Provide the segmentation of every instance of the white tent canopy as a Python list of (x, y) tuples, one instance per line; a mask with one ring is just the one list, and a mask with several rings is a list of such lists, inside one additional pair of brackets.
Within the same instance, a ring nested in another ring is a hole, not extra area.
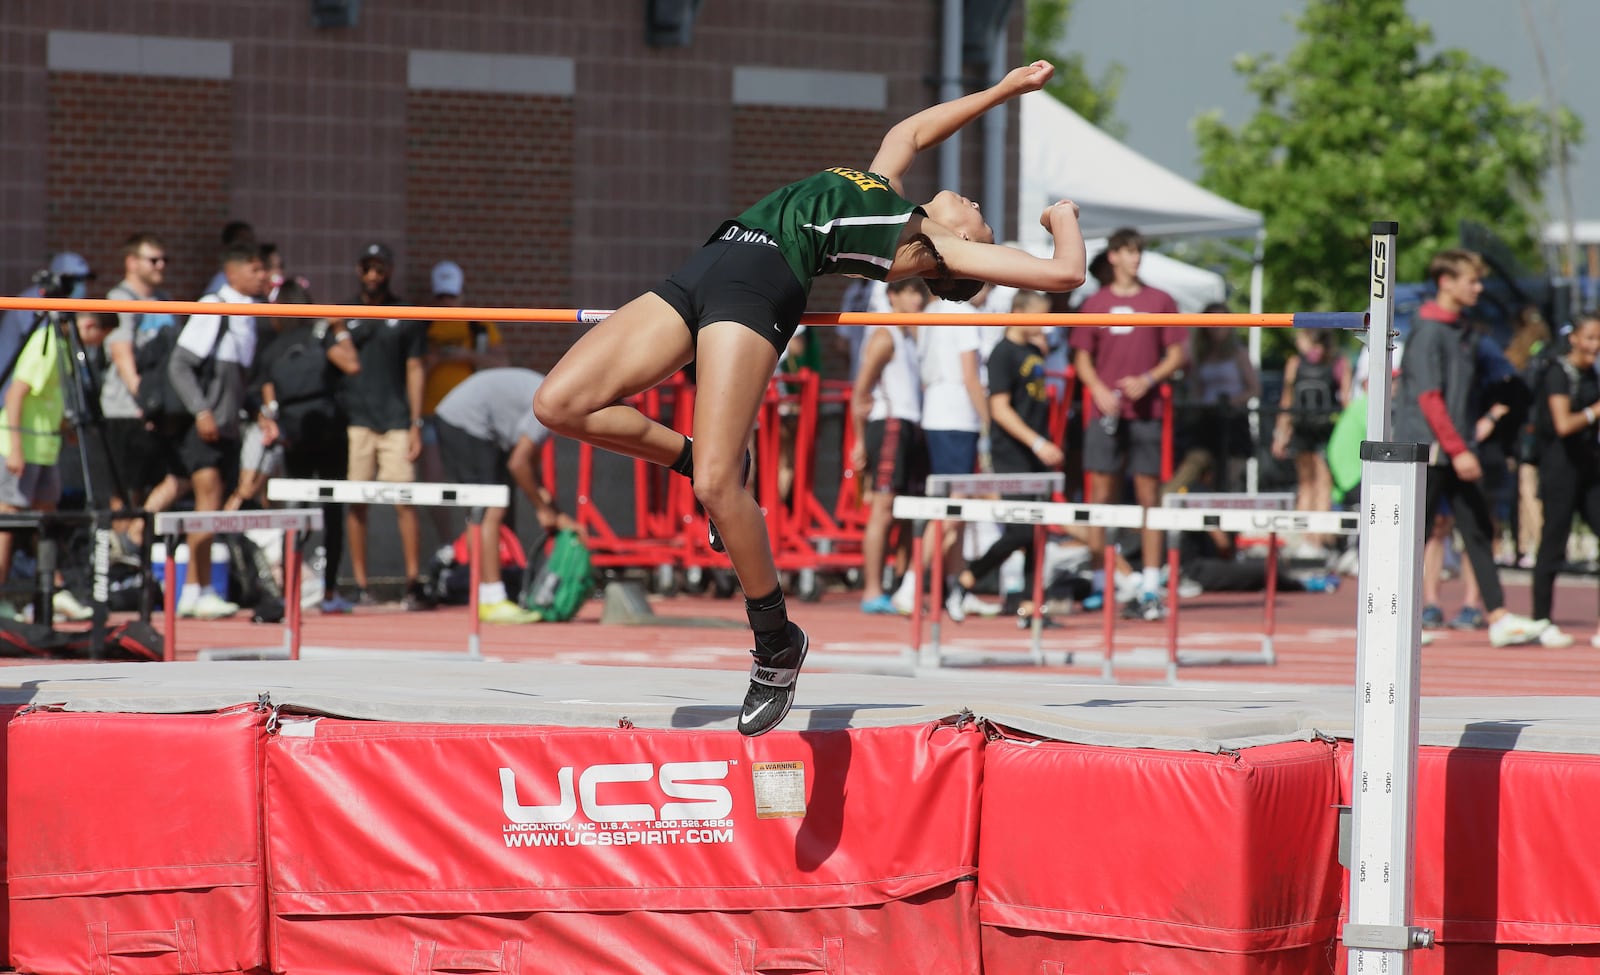
[(1048, 235), (1038, 223), (1044, 207), (1061, 199), (1071, 199), (1080, 207), (1080, 222), (1086, 237), (1105, 237), (1118, 228), (1130, 226), (1151, 237), (1199, 236), (1222, 237), (1256, 237), (1263, 228), (1262, 214), (1228, 201), (1148, 159), (1103, 132), (1054, 97), (1041, 91), (1021, 97), (1021, 166), (1017, 223), (1019, 240), (1030, 250), (1048, 246)]
[[(1180, 312), (1199, 313), (1210, 303), (1226, 301), (1226, 282), (1222, 275), (1178, 260), (1154, 251), (1146, 251), (1140, 262), (1140, 279), (1150, 286), (1166, 292), (1174, 298)], [(1098, 291), (1098, 283), (1091, 277), (1072, 294), (1075, 303)], [(1086, 251), (1091, 258), (1105, 249), (1106, 238), (1086, 240)], [(1037, 253), (1049, 253), (1047, 245)]]

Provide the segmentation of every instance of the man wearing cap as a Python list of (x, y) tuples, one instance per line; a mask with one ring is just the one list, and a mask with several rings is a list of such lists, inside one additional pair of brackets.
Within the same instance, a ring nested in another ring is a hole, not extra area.
[[(441, 319), (428, 324), (425, 363), (426, 378), (423, 400), (423, 452), (421, 458), (422, 479), (432, 482), (447, 481), (434, 415), (443, 399), (464, 380), (478, 370), (507, 366), (499, 329), (494, 323)], [(462, 303), (464, 272), (458, 263), (446, 260), (434, 265), (431, 276), (434, 304), (441, 307), (459, 307)], [(441, 542), (449, 537), (451, 526), (448, 512), (442, 506), (428, 509), (435, 531)]]
[[(348, 330), (360, 356), (360, 372), (341, 377), (340, 399), (350, 420), (348, 478), (353, 481), (414, 482), (415, 464), (422, 451), (422, 402), (425, 376), (426, 328), (421, 322), (379, 318), (362, 318), (349, 321)], [(400, 304), (390, 285), (394, 266), (393, 252), (381, 242), (366, 245), (359, 256), (360, 292), (352, 303), (375, 306)], [(402, 603), (408, 611), (432, 608), (419, 577), (420, 540), (415, 507), (396, 504), (395, 511), (407, 581)], [(350, 505), (346, 514), (349, 549), (357, 585), (357, 603), (371, 605), (374, 601), (368, 592), (368, 510), (366, 505)]]
[[(61, 381), (61, 335), (51, 318), (30, 310), (12, 310), (0, 319), (0, 414), (0, 512), (53, 511), (61, 495), (61, 481), (58, 465), (65, 401)], [(46, 274), (37, 275), (34, 284), (20, 293), (20, 297), (86, 297), (87, 283), (94, 276), (86, 260), (76, 253), (64, 252), (53, 255)], [(64, 588), (55, 595), (54, 615), (71, 619), (83, 619), (90, 613)], [(0, 531), (0, 584), (8, 578), (12, 551), (13, 533)]]

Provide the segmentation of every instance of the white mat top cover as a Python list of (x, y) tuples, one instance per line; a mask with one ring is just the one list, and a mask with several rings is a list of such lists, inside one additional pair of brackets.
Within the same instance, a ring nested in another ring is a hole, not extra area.
[[(747, 678), (731, 671), (412, 659), (389, 654), (375, 659), (216, 662), (61, 664), (9, 667), (0, 672), (0, 704), (48, 706), (77, 711), (180, 713), (211, 711), (265, 698), (281, 709), (355, 719), (458, 724), (508, 724), (614, 728), (624, 720), (642, 728), (733, 729)], [(1137, 686), (1072, 682), (1040, 676), (963, 675), (946, 671), (932, 678), (822, 673), (802, 675), (797, 703), (782, 728), (803, 731), (926, 723), (965, 712), (1026, 734), (1082, 744), (1212, 752), (1323, 735), (1349, 739), (1355, 730), (1353, 689), (1246, 685)], [(1583, 697), (1423, 698), (1423, 744), (1600, 755), (1600, 700)]]

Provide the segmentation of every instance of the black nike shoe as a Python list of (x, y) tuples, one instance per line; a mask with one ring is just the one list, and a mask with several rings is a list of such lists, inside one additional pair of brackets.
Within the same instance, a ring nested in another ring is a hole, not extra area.
[(751, 669), (751, 678), (738, 721), (738, 729), (741, 734), (752, 737), (766, 733), (779, 725), (790, 710), (794, 699), (798, 675), (808, 651), (808, 638), (802, 629), (790, 621), (789, 626), (789, 647), (764, 662), (758, 655)]
[[(725, 553), (725, 545), (719, 531), (714, 523), (708, 517), (707, 522), (709, 548), (715, 553)], [(748, 481), (752, 463), (752, 457), (750, 452), (747, 448), (744, 457), (741, 476), (741, 485), (748, 487)], [(700, 505), (696, 501), (697, 509)]]

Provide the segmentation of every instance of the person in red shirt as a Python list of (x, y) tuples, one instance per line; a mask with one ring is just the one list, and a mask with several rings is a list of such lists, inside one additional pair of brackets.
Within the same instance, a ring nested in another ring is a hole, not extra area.
[[(1083, 462), (1089, 474), (1089, 503), (1116, 503), (1124, 474), (1132, 474), (1136, 502), (1145, 508), (1158, 505), (1163, 415), (1157, 389), (1185, 365), (1188, 330), (1184, 328), (1097, 327), (1072, 329), (1073, 362), (1079, 379), (1090, 393)], [(1128, 227), (1111, 234), (1105, 254), (1111, 279), (1081, 304), (1081, 313), (1174, 313), (1178, 310), (1171, 295), (1142, 283), (1138, 276), (1144, 245), (1141, 234)], [(1166, 615), (1161, 596), (1160, 573), (1163, 540), (1161, 531), (1145, 530), (1142, 535), (1143, 568), (1133, 609), (1146, 619), (1159, 619)], [(1104, 529), (1090, 528), (1090, 549), (1097, 551), (1104, 546)]]

